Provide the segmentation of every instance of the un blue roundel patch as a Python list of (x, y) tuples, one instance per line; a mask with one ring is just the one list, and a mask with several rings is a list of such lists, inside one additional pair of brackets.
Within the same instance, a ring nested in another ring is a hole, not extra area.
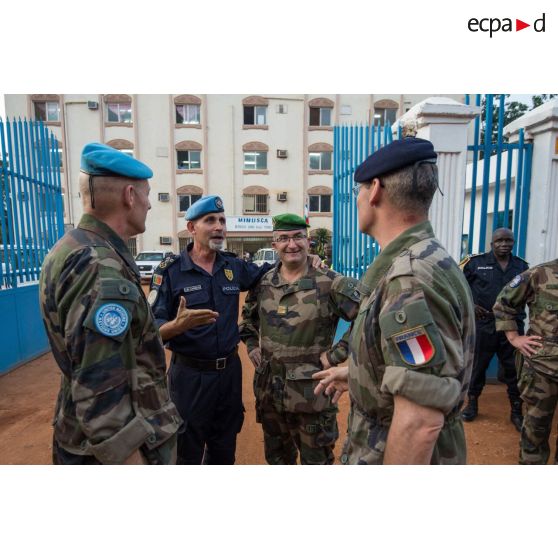
[(123, 306), (113, 303), (107, 303), (99, 308), (96, 313), (94, 322), (98, 331), (105, 336), (114, 337), (121, 335), (128, 328), (129, 322), (128, 314)]

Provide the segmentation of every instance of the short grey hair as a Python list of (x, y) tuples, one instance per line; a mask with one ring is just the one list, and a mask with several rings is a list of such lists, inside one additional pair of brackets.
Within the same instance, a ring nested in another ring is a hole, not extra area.
[(416, 169), (416, 185), (413, 184), (414, 165), (410, 165), (388, 174), (379, 177), (380, 182), (385, 189), (387, 195), (392, 205), (399, 210), (413, 214), (423, 214), (428, 213), (434, 195), (438, 187), (438, 169), (436, 164), (419, 164)]

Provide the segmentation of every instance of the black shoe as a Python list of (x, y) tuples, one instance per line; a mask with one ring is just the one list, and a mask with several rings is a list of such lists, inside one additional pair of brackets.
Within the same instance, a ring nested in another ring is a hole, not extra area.
[(467, 405), (461, 414), (462, 419), (467, 422), (471, 422), (477, 417), (478, 413), (478, 398), (475, 396), (469, 396)]
[(522, 407), (522, 401), (511, 401), (511, 408), (510, 419), (512, 423), (518, 432), (521, 432), (523, 422)]

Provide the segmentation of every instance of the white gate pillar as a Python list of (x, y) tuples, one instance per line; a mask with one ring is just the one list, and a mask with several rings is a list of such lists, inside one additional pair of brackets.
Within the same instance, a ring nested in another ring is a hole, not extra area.
[(519, 130), (524, 127), (525, 133), (525, 140), (533, 142), (532, 168), (525, 257), (531, 266), (540, 264), (558, 257), (558, 100), (554, 99), (540, 106), (514, 121), (504, 128), (504, 134), (508, 136), (511, 143), (518, 141)]
[[(443, 196), (438, 191), (435, 195), (429, 214), (436, 236), (455, 260), (460, 261), (466, 178), (468, 124), (481, 112), (480, 107), (466, 105), (446, 97), (430, 97), (411, 108), (399, 121), (402, 127), (416, 125), (417, 132), (416, 136), (431, 141), (438, 155), (439, 183)], [(393, 129), (398, 129), (396, 123)]]

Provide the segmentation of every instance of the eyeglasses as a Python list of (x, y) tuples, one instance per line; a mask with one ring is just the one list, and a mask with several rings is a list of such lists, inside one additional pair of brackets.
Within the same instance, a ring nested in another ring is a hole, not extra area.
[(291, 240), (295, 241), (296, 244), (303, 243), (307, 238), (307, 236), (300, 234), (298, 234), (291, 237), (285, 235), (277, 237), (274, 241), (277, 243), (281, 244), (285, 244), (287, 243)]
[[(355, 197), (358, 197), (361, 187), (367, 187), (367, 189), (370, 185), (370, 183), (355, 183), (351, 188), (353, 193)], [(380, 184), (383, 188), (383, 184), (381, 182)]]

